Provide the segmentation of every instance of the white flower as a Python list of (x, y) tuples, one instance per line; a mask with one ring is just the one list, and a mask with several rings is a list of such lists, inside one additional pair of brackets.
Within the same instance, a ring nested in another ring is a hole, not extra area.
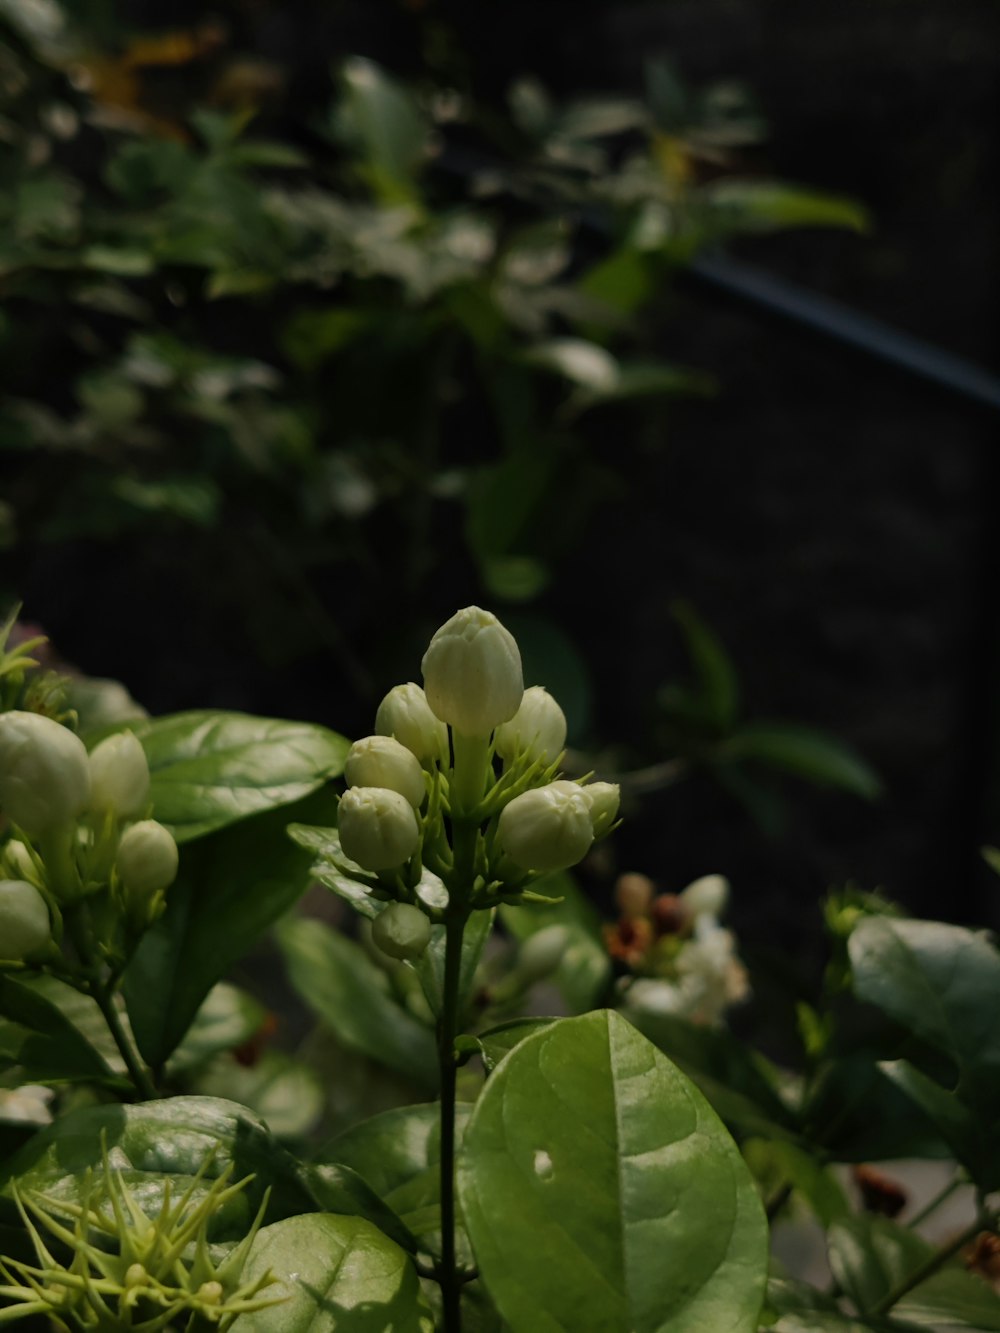
[(541, 686), (532, 686), (524, 691), (520, 705), (512, 718), (498, 727), (495, 736), (496, 751), (504, 760), (510, 762), (520, 753), (532, 760), (540, 759), (554, 761), (565, 748), (567, 725), (565, 715), (556, 700)]
[(27, 1124), (39, 1126), (50, 1124), (53, 1118), (48, 1106), (54, 1096), (53, 1090), (44, 1086), (31, 1084), (8, 1090), (0, 1089), (0, 1122), (11, 1124)]
[(473, 606), (459, 611), (434, 633), (422, 662), (426, 697), (432, 712), (464, 736), (487, 737), (496, 727), (515, 716), (524, 694), (520, 653), (513, 637), (493, 614)]
[(401, 865), (416, 851), (420, 841), (420, 829), (412, 806), (401, 794), (390, 789), (377, 787), (354, 787), (345, 792), (338, 807), (338, 824), (341, 846), (346, 857), (365, 869), (373, 871), (388, 869)]
[(588, 802), (579, 785), (563, 780), (527, 791), (511, 800), (500, 813), (497, 829), (499, 843), (517, 865), (524, 869), (547, 872), (565, 869), (582, 859), (593, 841), (593, 829)]
[(396, 686), (384, 697), (376, 713), (375, 730), (379, 735), (393, 737), (410, 751), (423, 763), (436, 761), (447, 764), (449, 756), (447, 728), (443, 722), (432, 713), (423, 689), (412, 681)]
[(347, 784), (351, 787), (382, 787), (398, 792), (417, 810), (425, 797), (424, 773), (419, 762), (412, 752), (397, 740), (388, 736), (376, 735), (361, 739), (353, 744), (346, 759), (344, 773)]
[(123, 820), (128, 820), (144, 812), (149, 802), (150, 776), (147, 760), (142, 745), (131, 732), (126, 731), (108, 737), (97, 745), (89, 756), (90, 780), (90, 809), (99, 814), (110, 811)]
[(86, 748), (75, 734), (51, 719), (37, 714), (14, 710), (0, 715), (0, 807), (11, 821), (34, 838), (69, 823), (81, 815), (87, 807), (90, 791), (90, 776)]
[(679, 897), (689, 915), (696, 919), (702, 916), (717, 918), (721, 916), (727, 906), (729, 895), (729, 881), (719, 874), (710, 874), (702, 877), (693, 882), (682, 891)]

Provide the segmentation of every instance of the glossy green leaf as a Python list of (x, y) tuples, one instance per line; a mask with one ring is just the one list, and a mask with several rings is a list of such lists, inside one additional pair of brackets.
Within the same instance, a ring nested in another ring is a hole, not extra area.
[(392, 998), (387, 975), (372, 963), (361, 946), (318, 920), (299, 918), (284, 922), (278, 932), (278, 940), (286, 961), (290, 982), (306, 1004), (345, 1044), (411, 1079), (419, 1087), (432, 1092), (437, 1085), (437, 1056), (433, 1034)]
[(155, 1069), (161, 1066), (178, 1046), (211, 988), (248, 950), (262, 933), (292, 906), (309, 883), (310, 856), (285, 837), (285, 825), (290, 815), (320, 816), (331, 811), (332, 797), (320, 791), (290, 811), (281, 808), (182, 848), (179, 876), (168, 892), (166, 912), (143, 939), (125, 975), (124, 990), (131, 1024), (142, 1054)]
[(208, 1096), (224, 1096), (248, 1107), (263, 1119), (278, 1140), (296, 1140), (304, 1137), (315, 1127), (323, 1111), (324, 1091), (315, 1073), (294, 1056), (280, 1050), (265, 1050), (251, 1065), (243, 1065), (228, 1054), (219, 1056), (205, 1067), (199, 1069), (192, 1085), (196, 1094)]
[(610, 1333), (703, 1333), (707, 1328), (749, 1333), (757, 1327), (767, 1269), (767, 1227), (755, 1188), (737, 1149), (704, 1098), (654, 1046), (615, 1012), (601, 1011), (554, 1024), (519, 1044), (488, 1079), (466, 1131), (457, 1181), (481, 1275), (513, 1333), (559, 1333), (597, 1327)]
[(232, 1327), (235, 1333), (366, 1333), (433, 1333), (433, 1323), (414, 1268), (408, 1256), (374, 1226), (363, 1219), (324, 1214), (290, 1218), (262, 1229), (253, 1241), (242, 1278), (249, 1282), (269, 1272), (278, 1280), (267, 1294), (286, 1297), (281, 1304), (241, 1316)]
[(151, 772), (151, 797), (156, 819), (170, 827), (178, 843), (195, 839), (255, 814), (298, 801), (342, 772), (349, 743), (339, 735), (315, 724), (260, 718), (242, 714), (202, 710), (130, 722), (128, 726), (143, 744)]
[[(440, 1107), (435, 1103), (398, 1108), (371, 1117), (329, 1141), (318, 1155), (317, 1161), (338, 1163), (354, 1170), (391, 1209), (428, 1250), (436, 1254), (440, 1252)], [(456, 1138), (460, 1143), (470, 1112), (469, 1106), (458, 1102), (456, 1109)], [(471, 1254), (463, 1230), (459, 1230), (458, 1245), (461, 1258), (471, 1260)]]
[(209, 1179), (214, 1179), (232, 1162), (235, 1180), (253, 1173), (252, 1185), (213, 1216), (211, 1238), (218, 1241), (237, 1240), (245, 1235), (268, 1186), (272, 1188), (268, 1216), (275, 1218), (315, 1207), (310, 1194), (296, 1177), (294, 1160), (275, 1143), (263, 1122), (244, 1107), (214, 1098), (184, 1096), (132, 1105), (103, 1105), (72, 1111), (41, 1131), (0, 1170), (0, 1200), (11, 1200), (11, 1186), (43, 1192), (58, 1198), (78, 1199), (85, 1186), (85, 1172), (102, 1168), (102, 1141), (115, 1168), (121, 1170), (126, 1183), (136, 1189), (144, 1207), (151, 1213), (161, 1204), (166, 1179), (171, 1180), (173, 1189), (185, 1189), (210, 1155)]
[[(492, 930), (495, 910), (477, 910), (469, 919), (463, 937), (459, 981), (458, 1001), (460, 1012), (465, 1008), (473, 990), (477, 968)], [(444, 983), (446, 931), (444, 925), (432, 926), (430, 942), (415, 967), (432, 1012), (437, 1018), (441, 1011)]]
[(882, 788), (880, 780), (867, 763), (846, 744), (822, 732), (794, 724), (779, 722), (761, 722), (744, 725), (727, 743), (725, 753), (731, 759), (757, 761), (817, 784), (840, 789), (871, 801), (880, 795)]
[(347, 875), (342, 867), (365, 874), (362, 868), (345, 856), (341, 848), (339, 833), (337, 828), (299, 824), (290, 824), (287, 829), (288, 836), (299, 846), (310, 852), (313, 858), (309, 876), (345, 900), (360, 915), (373, 921), (385, 905), (372, 897), (365, 885)]
[(524, 1040), (559, 1020), (553, 1018), (539, 1017), (515, 1019), (483, 1031), (473, 1038), (480, 1053), (487, 1073), (492, 1073), (504, 1057)]

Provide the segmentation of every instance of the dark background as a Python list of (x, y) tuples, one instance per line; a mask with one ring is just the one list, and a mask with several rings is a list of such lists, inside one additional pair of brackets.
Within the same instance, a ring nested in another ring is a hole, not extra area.
[[(669, 604), (688, 598), (728, 645), (740, 668), (748, 715), (800, 719), (829, 729), (855, 745), (884, 777), (887, 795), (875, 805), (789, 783), (786, 832), (768, 839), (717, 785), (700, 776), (648, 799), (616, 836), (619, 869), (644, 869), (671, 891), (709, 870), (731, 876), (736, 926), (788, 946), (799, 940), (823, 889), (851, 878), (867, 889), (880, 885), (915, 913), (999, 925), (997, 880), (979, 860), (979, 844), (1000, 839), (997, 781), (997, 414), (686, 279), (664, 307), (660, 330), (663, 355), (714, 372), (723, 390), (714, 401), (672, 408), (665, 444), (636, 451), (628, 489), (600, 514), (585, 554), (542, 599), (542, 610), (569, 632), (591, 661), (596, 692), (591, 739), (641, 738), (656, 686), (685, 667)], [(807, 5), (746, 0), (662, 0), (658, 3), (414, 4), (240, 5), (224, 12), (238, 43), (297, 68), (302, 100), (324, 85), (330, 63), (352, 52), (370, 55), (403, 75), (449, 69), (481, 98), (498, 100), (513, 76), (533, 72), (557, 92), (639, 91), (645, 58), (667, 54), (693, 84), (734, 77), (752, 87), (770, 126), (762, 164), (776, 175), (856, 196), (872, 211), (872, 234), (794, 233), (739, 244), (739, 257), (987, 366), (996, 364), (1000, 14), (994, 4), (951, 0), (820, 0)], [(114, 547), (20, 553), (15, 571), (30, 618), (43, 623), (62, 653), (92, 673), (119, 676), (152, 711), (211, 705), (318, 718), (352, 735), (368, 731), (373, 704), (352, 694), (335, 666), (317, 656), (281, 671), (255, 661), (238, 625), (198, 602), (196, 579), (175, 586), (184, 551), (166, 542), (126, 569)], [(183, 7), (135, 6), (132, 22), (183, 22)], [(401, 642), (398, 660), (415, 676), (420, 647)], [(366, 624), (344, 594), (346, 629)], [(428, 630), (455, 607), (426, 607)], [(365, 658), (363, 627), (351, 651)]]

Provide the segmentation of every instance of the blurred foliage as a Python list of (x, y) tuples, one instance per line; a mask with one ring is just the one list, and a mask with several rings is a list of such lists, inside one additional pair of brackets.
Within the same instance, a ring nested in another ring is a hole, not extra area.
[(253, 634), (289, 656), (344, 640), (325, 589), (349, 567), (357, 605), (390, 596), (403, 616), (450, 567), (463, 596), (529, 603), (571, 559), (598, 503), (624, 492), (628, 447), (609, 453), (605, 441), (629, 435), (623, 413), (657, 414), (674, 395), (711, 393), (708, 376), (657, 356), (654, 309), (674, 272), (702, 248), (737, 232), (803, 225), (864, 226), (855, 204), (734, 172), (741, 148), (762, 132), (746, 96), (730, 86), (692, 92), (665, 63), (650, 67), (646, 98), (590, 98), (559, 105), (532, 79), (515, 82), (503, 114), (430, 77), (413, 90), (363, 58), (342, 62), (318, 111), (281, 97), (296, 73), (231, 51), (218, 24), (150, 35), (127, 33), (109, 4), (71, 10), (51, 0), (0, 3), (0, 260), (2, 381), (0, 543), (16, 550), (88, 538), (136, 543), (157, 532), (185, 533), (197, 554), (192, 567), (212, 567)]

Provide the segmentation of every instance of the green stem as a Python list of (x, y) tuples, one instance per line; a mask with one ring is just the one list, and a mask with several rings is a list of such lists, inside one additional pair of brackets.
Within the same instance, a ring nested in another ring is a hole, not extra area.
[(155, 1100), (158, 1094), (148, 1072), (143, 1065), (131, 1041), (124, 1028), (114, 1003), (113, 992), (97, 983), (91, 986), (91, 993), (99, 1007), (127, 1069), (129, 1075), (140, 1097), (144, 1100)]
[(968, 1182), (963, 1173), (957, 1174), (907, 1222), (908, 1229), (914, 1229), (925, 1221), (962, 1185)]
[[(482, 801), (486, 787), (490, 742), (489, 736), (465, 736), (452, 728), (452, 743), (454, 760), (451, 778), (450, 799), (453, 820), (470, 814)], [(456, 863), (458, 859), (458, 852), (456, 848)]]
[(980, 1209), (973, 1223), (950, 1242), (935, 1252), (911, 1274), (893, 1289), (867, 1313), (873, 1317), (880, 1318), (888, 1315), (900, 1300), (912, 1290), (939, 1271), (948, 1261), (983, 1230), (993, 1230), (997, 1221), (997, 1215)]
[(446, 920), (445, 965), (442, 1004), (439, 1026), (439, 1053), (441, 1112), (440, 1192), (442, 1246), (439, 1283), (442, 1297), (444, 1333), (461, 1333), (460, 1295), (461, 1283), (456, 1264), (455, 1235), (455, 1178), (456, 1062), (455, 1051), (458, 1023), (459, 989), (463, 935), (468, 916), (463, 906)]

